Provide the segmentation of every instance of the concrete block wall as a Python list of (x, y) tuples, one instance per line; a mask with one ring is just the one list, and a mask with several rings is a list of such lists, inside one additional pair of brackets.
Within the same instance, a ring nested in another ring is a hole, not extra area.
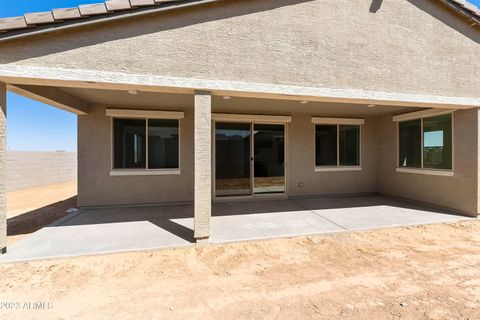
[(7, 158), (7, 188), (8, 192), (52, 184), (75, 180), (77, 179), (77, 154), (73, 152), (31, 152), (9, 151)]

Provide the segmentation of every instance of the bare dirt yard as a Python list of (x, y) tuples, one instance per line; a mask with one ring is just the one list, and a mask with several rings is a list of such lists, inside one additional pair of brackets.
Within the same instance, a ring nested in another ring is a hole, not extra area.
[(0, 292), (0, 303), (13, 303), (0, 309), (0, 319), (259, 319), (467, 319), (480, 320), (480, 221), (470, 221), (462, 223), (388, 229), (323, 236), (314, 236), (172, 250), (129, 253), (1, 265), (2, 282)]
[(15, 191), (7, 193), (7, 207), (8, 245), (10, 245), (24, 236), (48, 225), (66, 215), (66, 210), (76, 206), (77, 185), (76, 181), (70, 181), (57, 184), (43, 186), (34, 188)]
[[(338, 234), (327, 236), (313, 236), (172, 250), (141, 252), (40, 261), (0, 265), (0, 319), (272, 319), (465, 319), (480, 320), (480, 220), (467, 222)], [(75, 205), (75, 184), (74, 182), (15, 192), (8, 195), (9, 243), (43, 227), (65, 215), (65, 210)]]

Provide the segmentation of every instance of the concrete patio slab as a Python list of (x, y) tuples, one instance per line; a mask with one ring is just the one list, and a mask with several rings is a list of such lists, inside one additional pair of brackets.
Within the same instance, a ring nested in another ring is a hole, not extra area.
[(214, 205), (214, 216), (212, 219), (212, 231), (211, 242), (216, 243), (241, 241), (294, 236), (345, 231), (345, 229), (325, 219), (289, 200), (270, 200), (268, 201), (238, 202), (222, 203)]
[(183, 205), (181, 206), (170, 206), (98, 209), (81, 211), (77, 214), (62, 220), (56, 224), (42, 229), (23, 239), (18, 241), (8, 248), (8, 252), (0, 258), (0, 262), (7, 261), (11, 262), (18, 261), (108, 253), (130, 251), (157, 249), (188, 246), (193, 244), (193, 231), (171, 222), (171, 217), (193, 215), (193, 207)]
[[(213, 205), (212, 229), (211, 242), (218, 243), (286, 237), (388, 227), (449, 222), (474, 219), (451, 214), (452, 212), (410, 203), (396, 199), (378, 196), (360, 196), (356, 197), (325, 197), (282, 200), (267, 200), (220, 202)], [(78, 213), (61, 220), (51, 226), (44, 228), (17, 242), (8, 248), (8, 252), (0, 258), (0, 262), (9, 262), (94, 254), (193, 246), (193, 205), (165, 205), (163, 206), (110, 208), (82, 210)]]
[(341, 226), (348, 230), (361, 230), (385, 227), (407, 226), (457, 221), (471, 218), (456, 215), (451, 211), (429, 207), (424, 205), (412, 203), (393, 198), (376, 196), (360, 196), (358, 197), (331, 197), (299, 199), (293, 201), (307, 209), (312, 211), (331, 222)]

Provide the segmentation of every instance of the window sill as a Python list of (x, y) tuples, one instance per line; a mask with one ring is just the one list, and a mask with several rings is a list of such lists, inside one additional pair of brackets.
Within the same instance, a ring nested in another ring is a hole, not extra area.
[(341, 167), (336, 166), (330, 167), (331, 166), (327, 166), (325, 167), (315, 167), (315, 172), (333, 172), (352, 171), (362, 171), (362, 167), (360, 166), (339, 166)]
[(444, 176), (454, 176), (454, 171), (450, 170), (434, 169), (430, 169), (410, 168), (406, 168), (396, 167), (396, 172), (406, 173), (419, 174), (431, 175)]
[(127, 169), (123, 170), (117, 170), (111, 170), (110, 172), (110, 176), (148, 176), (169, 175), (180, 175), (182, 170), (178, 169), (170, 169), (148, 170), (131, 170)]

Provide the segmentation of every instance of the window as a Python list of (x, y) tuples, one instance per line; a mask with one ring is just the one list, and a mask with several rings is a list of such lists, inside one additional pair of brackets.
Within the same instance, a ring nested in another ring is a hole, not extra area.
[(399, 164), (403, 167), (421, 167), (421, 119), (402, 122), (399, 123), (399, 150), (400, 160)]
[(148, 119), (148, 169), (154, 169), (179, 168), (179, 147), (178, 120)]
[(423, 168), (446, 169), (452, 169), (452, 115), (450, 114), (423, 119)]
[(422, 118), (414, 120), (399, 122), (399, 167), (421, 168), (432, 169), (445, 169), (450, 170), (453, 168), (452, 163), (452, 113), (442, 115)]
[(339, 155), (340, 157), (339, 162), (340, 166), (358, 166), (360, 162), (359, 157), (359, 137), (360, 127), (357, 125), (339, 125)]
[(113, 118), (114, 135), (114, 169), (179, 169), (179, 119), (131, 119)]
[(317, 124), (315, 127), (315, 167), (328, 166), (335, 166), (339, 167), (346, 166), (360, 166), (360, 125), (345, 125)]
[(146, 168), (146, 161), (145, 157), (146, 151), (146, 134), (145, 130), (146, 126), (145, 120), (127, 119), (114, 119), (114, 136), (115, 142), (114, 153), (115, 155), (114, 168)]
[(316, 166), (337, 166), (337, 125), (316, 125), (315, 129), (316, 143), (316, 150), (315, 154), (316, 162)]

